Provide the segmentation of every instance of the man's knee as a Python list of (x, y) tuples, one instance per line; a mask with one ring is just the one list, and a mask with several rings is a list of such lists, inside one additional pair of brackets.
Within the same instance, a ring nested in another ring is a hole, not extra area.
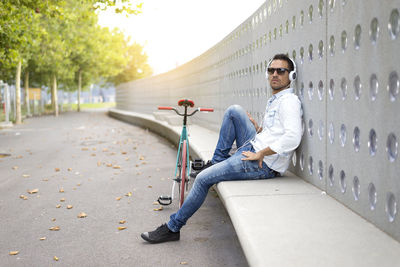
[(225, 113), (231, 115), (231, 116), (236, 114), (240, 114), (240, 113), (244, 112), (244, 109), (239, 105), (235, 104), (230, 106), (226, 109)]

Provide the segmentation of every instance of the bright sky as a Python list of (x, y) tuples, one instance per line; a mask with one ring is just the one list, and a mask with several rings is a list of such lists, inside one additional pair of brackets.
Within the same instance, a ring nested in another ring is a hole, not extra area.
[[(142, 14), (136, 15), (132, 15), (128, 18), (119, 14), (115, 14), (111, 11), (102, 12), (99, 16), (99, 25), (111, 28), (117, 27), (123, 31), (127, 36), (131, 36), (133, 41), (145, 46), (145, 51), (149, 57), (149, 62), (153, 69), (155, 74), (163, 73), (187, 62), (203, 53), (225, 37), (258, 9), (266, 0), (143, 0)], [(141, 0), (133, 0), (136, 3)]]

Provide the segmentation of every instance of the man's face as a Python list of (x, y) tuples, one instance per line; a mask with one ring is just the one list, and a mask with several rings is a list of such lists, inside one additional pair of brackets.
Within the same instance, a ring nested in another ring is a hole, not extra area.
[[(289, 73), (290, 72), (286, 71), (282, 74), (277, 74), (279, 73), (275, 70), (273, 74), (268, 73), (268, 78), (270, 85), (273, 90), (279, 90), (287, 87), (290, 83), (289, 77)], [(273, 60), (268, 68), (284, 68), (289, 69), (288, 63), (286, 61), (282, 60)]]

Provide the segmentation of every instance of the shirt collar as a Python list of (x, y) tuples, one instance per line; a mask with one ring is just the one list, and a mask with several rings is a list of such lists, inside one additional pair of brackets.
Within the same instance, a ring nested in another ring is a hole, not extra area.
[(289, 89), (285, 89), (276, 94), (272, 95), (272, 96), (269, 100), (268, 102), (269, 104), (273, 102), (274, 100), (279, 98), (284, 95), (290, 93), (294, 93), (294, 89), (292, 88), (287, 88)]

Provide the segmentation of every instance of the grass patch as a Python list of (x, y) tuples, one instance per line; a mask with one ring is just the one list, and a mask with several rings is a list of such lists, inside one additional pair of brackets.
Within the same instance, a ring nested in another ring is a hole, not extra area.
[[(81, 109), (95, 109), (106, 108), (110, 108), (115, 107), (115, 102), (108, 102), (106, 103), (84, 103), (80, 105)], [(69, 109), (73, 110), (77, 110), (77, 107), (78, 105), (74, 103), (75, 104), (64, 104), (63, 107), (64, 110), (69, 110)]]

